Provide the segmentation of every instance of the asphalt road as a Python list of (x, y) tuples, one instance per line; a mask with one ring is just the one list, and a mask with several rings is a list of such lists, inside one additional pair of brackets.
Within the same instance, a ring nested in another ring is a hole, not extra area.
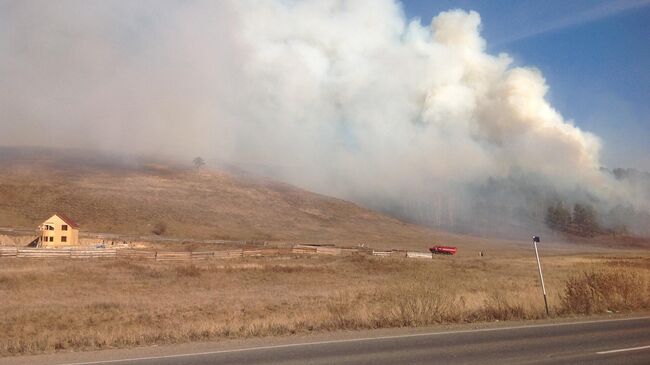
[(403, 334), (391, 336), (358, 338), (249, 347), (189, 353), (179, 353), (86, 362), (63, 362), (53, 361), (47, 363), (73, 365), (88, 364), (144, 365), (155, 364), (199, 365), (208, 364), (328, 364), (368, 364), (372, 365), (395, 364), (619, 364), (650, 364), (650, 317), (511, 327), (503, 327), (472, 330)]

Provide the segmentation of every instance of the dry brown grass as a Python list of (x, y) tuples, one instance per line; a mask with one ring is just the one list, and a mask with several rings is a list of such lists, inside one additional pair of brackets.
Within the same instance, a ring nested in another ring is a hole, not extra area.
[(585, 271), (571, 277), (566, 281), (564, 292), (561, 296), (561, 312), (584, 314), (601, 313), (605, 312), (638, 310), (650, 307), (650, 281), (647, 275), (641, 274), (638, 269), (606, 268), (607, 269)]
[[(543, 318), (544, 314), (533, 257), (514, 259), (437, 257), (431, 261), (365, 257), (303, 257), (299, 258), (275, 258), (187, 263), (105, 260), (72, 261), (58, 260), (3, 259), (0, 268), (0, 356), (67, 350), (83, 350), (259, 336), (287, 335), (317, 331), (430, 325), (441, 323)], [(557, 256), (544, 259), (550, 304), (554, 314), (589, 313), (605, 310), (649, 309), (650, 258), (565, 258)], [(595, 292), (598, 298), (587, 311), (585, 303), (591, 303)]]
[(54, 150), (36, 150), (0, 147), (0, 227), (34, 228), (55, 211), (64, 212), (81, 224), (82, 231), (142, 235), (158, 234), (187, 239), (207, 239), (352, 243), (393, 242), (417, 242), (422, 247), (431, 241), (446, 236), (422, 227), (405, 223), (346, 201), (314, 193), (286, 184), (259, 177), (207, 169), (200, 172), (171, 163), (163, 164), (141, 159), (126, 161), (86, 151)]

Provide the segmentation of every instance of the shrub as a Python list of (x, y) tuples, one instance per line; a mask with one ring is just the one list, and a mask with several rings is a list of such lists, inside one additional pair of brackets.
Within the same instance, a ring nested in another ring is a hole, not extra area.
[(648, 280), (636, 272), (625, 270), (617, 270), (608, 269), (604, 270), (584, 272), (569, 278), (565, 283), (564, 293), (560, 296), (561, 304), (561, 311), (569, 313), (583, 314), (602, 313), (608, 311), (618, 311), (644, 309), (650, 307), (650, 289)]
[(167, 230), (167, 226), (166, 223), (162, 222), (159, 222), (155, 224), (152, 230), (152, 233), (156, 235), (161, 235), (165, 234)]

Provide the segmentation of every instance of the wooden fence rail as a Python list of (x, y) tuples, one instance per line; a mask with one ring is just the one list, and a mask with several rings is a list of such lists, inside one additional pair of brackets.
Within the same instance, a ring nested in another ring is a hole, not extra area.
[(70, 255), (71, 258), (115, 258), (117, 255), (117, 249), (103, 249), (105, 250), (96, 249), (94, 250), (71, 250)]
[(0, 247), (0, 257), (16, 257), (17, 253), (17, 248), (13, 247)]
[(187, 261), (221, 259), (229, 259), (251, 257), (266, 257), (296, 255), (327, 255), (332, 256), (364, 254), (385, 257), (432, 258), (432, 253), (393, 251), (372, 251), (363, 249), (341, 248), (326, 246), (295, 245), (291, 247), (266, 247), (262, 248), (252, 247), (215, 251), (155, 251), (124, 249), (90, 249), (68, 248), (57, 249), (33, 248), (0, 247), (0, 258), (8, 257), (25, 258), (53, 258), (72, 259), (123, 258), (141, 260), (170, 261)]
[(386, 257), (391, 256), (392, 252), (393, 251), (374, 251), (373, 249), (372, 254), (374, 256)]
[(243, 257), (243, 250), (239, 249), (239, 250), (216, 251), (213, 253), (215, 258), (226, 259), (239, 258)]
[(117, 250), (117, 252), (116, 257), (121, 258), (144, 259), (151, 259), (155, 260), (156, 258), (156, 252), (154, 251), (136, 250)]
[(182, 261), (191, 260), (192, 258), (192, 252), (187, 251), (189, 252), (156, 252), (155, 259), (155, 260), (160, 261)]

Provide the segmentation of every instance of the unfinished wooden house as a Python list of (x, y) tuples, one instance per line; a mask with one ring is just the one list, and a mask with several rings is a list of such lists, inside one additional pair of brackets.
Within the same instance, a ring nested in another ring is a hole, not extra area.
[(39, 228), (38, 246), (43, 247), (52, 247), (71, 246), (78, 245), (79, 241), (79, 227), (75, 222), (65, 215), (61, 213), (56, 213), (41, 224)]

